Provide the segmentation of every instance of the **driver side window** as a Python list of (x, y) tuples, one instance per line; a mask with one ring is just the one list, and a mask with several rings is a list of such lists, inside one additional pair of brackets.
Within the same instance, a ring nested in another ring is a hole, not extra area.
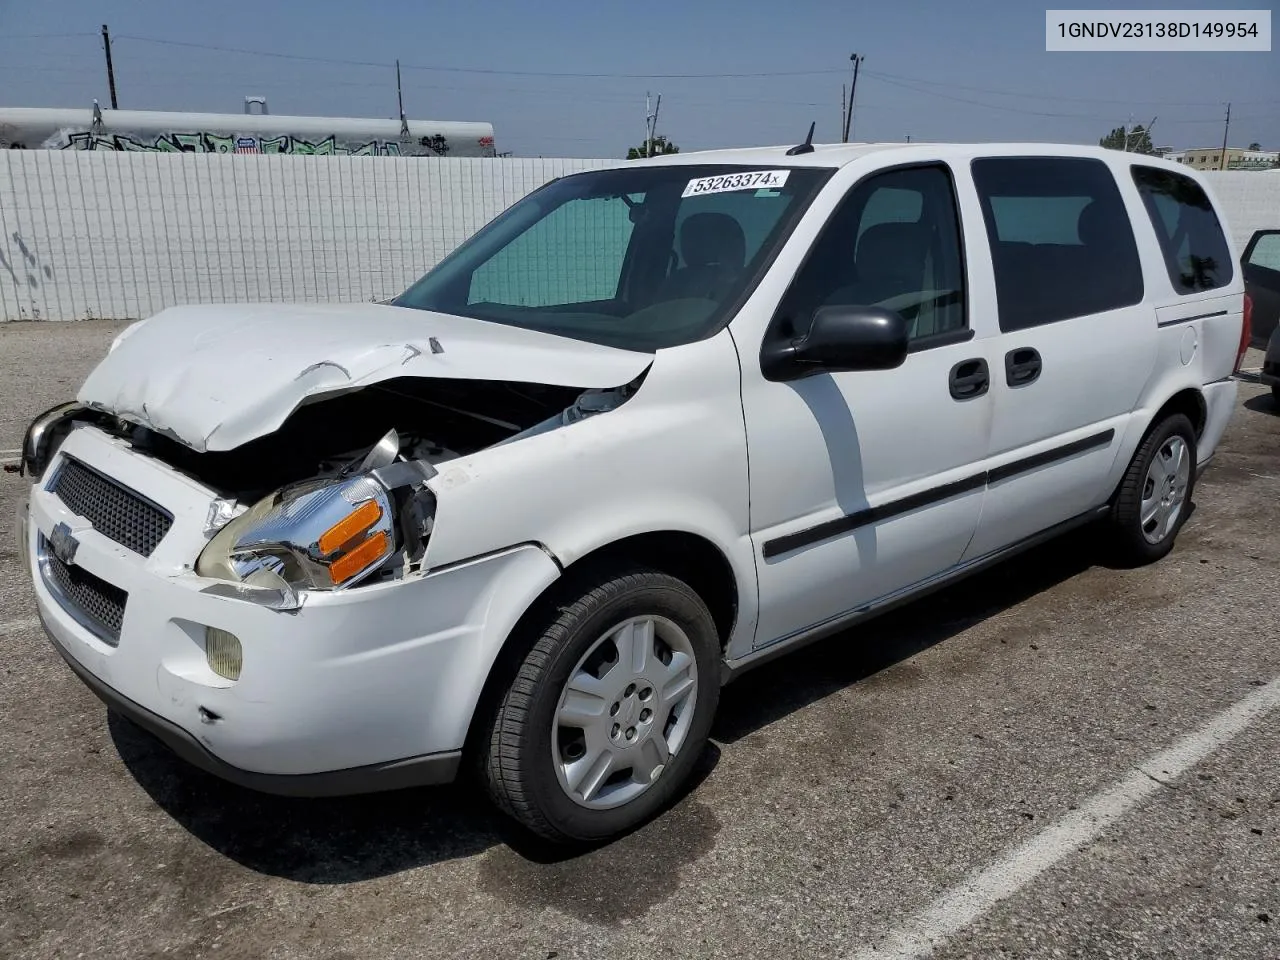
[(877, 306), (896, 311), (908, 322), (912, 342), (965, 329), (966, 325), (962, 243), (952, 181), (947, 170), (939, 165), (887, 171), (873, 176), (855, 186), (832, 215), (783, 302), (783, 311), (799, 329), (805, 328), (814, 311), (823, 306)]

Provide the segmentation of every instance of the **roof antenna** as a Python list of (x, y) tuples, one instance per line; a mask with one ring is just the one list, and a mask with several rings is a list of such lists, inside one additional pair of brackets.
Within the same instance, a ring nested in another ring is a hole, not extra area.
[(786, 156), (792, 156), (814, 152), (812, 141), (816, 125), (816, 121), (812, 122), (804, 143), (789, 148), (786, 152)]

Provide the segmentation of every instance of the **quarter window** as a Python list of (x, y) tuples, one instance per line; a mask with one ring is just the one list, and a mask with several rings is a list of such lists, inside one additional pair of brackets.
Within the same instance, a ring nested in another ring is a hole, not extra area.
[(798, 330), (805, 329), (814, 312), (822, 306), (877, 306), (896, 311), (908, 321), (911, 339), (925, 346), (928, 338), (966, 328), (964, 269), (958, 217), (950, 173), (941, 166), (903, 168), (877, 174), (855, 186), (832, 215), (784, 299), (779, 316)]
[(1155, 168), (1135, 166), (1131, 172), (1156, 232), (1170, 278), (1176, 292), (1184, 295), (1226, 286), (1233, 278), (1232, 259), (1227, 241), (1208, 196), (1196, 181), (1178, 173)]
[(976, 159), (971, 166), (982, 206), (993, 261), (1000, 327), (1004, 331), (1013, 331), (1125, 307), (1142, 301), (1143, 283), (1137, 246), (1122, 198), (1107, 164), (1089, 158), (1018, 157)]

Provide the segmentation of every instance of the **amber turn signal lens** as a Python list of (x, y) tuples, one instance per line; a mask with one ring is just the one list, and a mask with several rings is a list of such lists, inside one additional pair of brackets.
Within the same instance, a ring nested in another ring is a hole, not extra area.
[(369, 500), (359, 506), (351, 513), (320, 535), (317, 544), (322, 554), (327, 556), (344, 546), (376, 524), (382, 518), (382, 509), (376, 501)]
[(378, 531), (346, 554), (333, 562), (329, 567), (330, 575), (334, 584), (338, 584), (350, 579), (386, 555), (390, 545), (388, 535), (383, 531)]

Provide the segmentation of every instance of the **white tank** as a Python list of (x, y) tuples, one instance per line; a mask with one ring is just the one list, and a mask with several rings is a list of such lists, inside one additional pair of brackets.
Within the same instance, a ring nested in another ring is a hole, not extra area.
[(494, 157), (494, 131), (490, 123), (418, 120), (407, 120), (407, 137), (400, 120), (254, 114), (221, 114), (99, 109), (0, 108), (0, 148), (117, 150), (162, 152), (267, 153), (338, 155)]

